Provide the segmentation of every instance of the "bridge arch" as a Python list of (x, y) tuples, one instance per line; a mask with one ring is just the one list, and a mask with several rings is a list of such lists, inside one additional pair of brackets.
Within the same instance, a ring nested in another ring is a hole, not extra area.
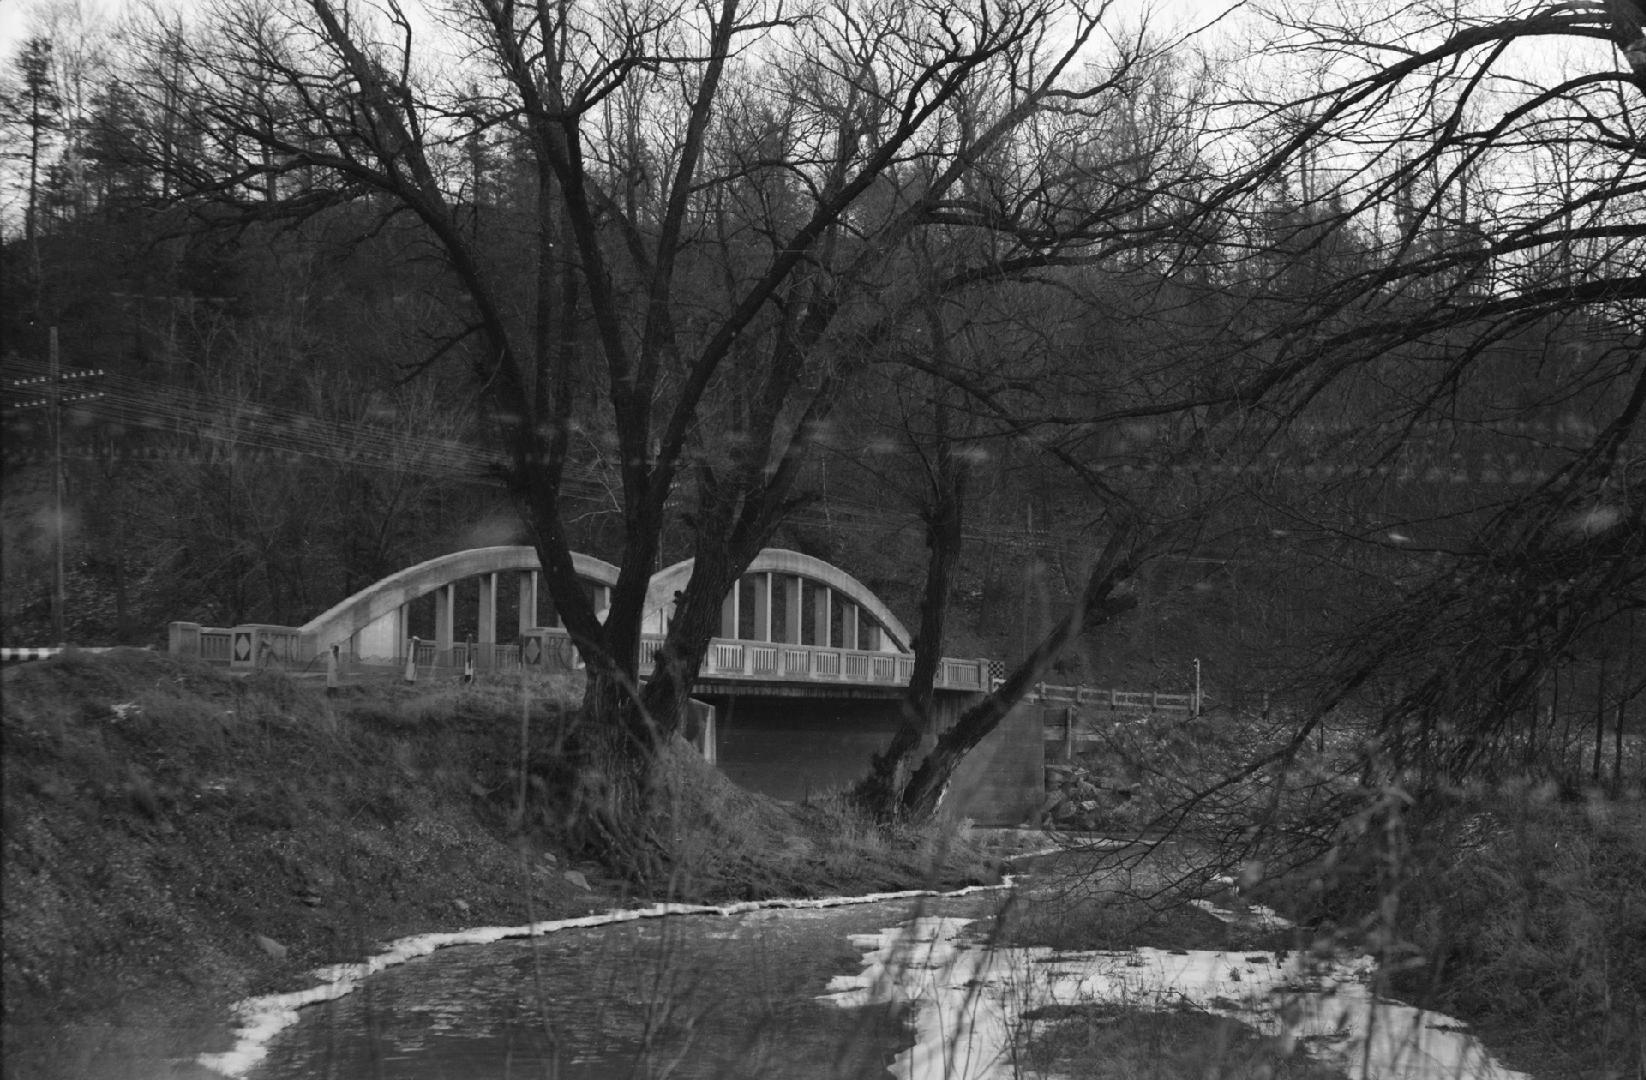
[[(873, 651), (908, 653), (910, 636), (904, 625), (872, 591), (850, 573), (823, 560), (787, 549), (766, 548), (756, 556), (724, 603), (721, 637), (738, 638), (740, 625), (752, 613), (755, 640), (782, 641)], [(407, 634), (407, 605), (428, 594), (436, 594), (436, 639), (442, 648), (450, 648), (455, 583), (480, 578), (482, 615), (479, 625), (482, 643), (495, 640), (497, 594), (496, 575), (513, 571), (524, 575), (520, 591), (520, 630), (536, 625), (539, 561), (534, 547), (508, 544), (445, 554), (394, 573), (343, 600), (298, 629), (317, 655), (336, 642), (360, 658), (400, 657)], [(644, 632), (658, 634), (665, 632), (677, 592), (686, 588), (695, 562), (689, 558), (655, 573), (648, 586)], [(573, 552), (574, 566), (581, 580), (608, 591), (617, 582), (619, 567), (592, 556)]]
[[(536, 551), (532, 546), (504, 545), (459, 551), (425, 561), (392, 574), (350, 596), (302, 626), (300, 631), (321, 653), (332, 644), (353, 644), (353, 654), (363, 657), (396, 657), (403, 652), (405, 605), (434, 591), (437, 597), (437, 626), (447, 626), (452, 599), (450, 587), (473, 576), (482, 579), (482, 605), (491, 602), (493, 619), (481, 619), (481, 634), (491, 633), (495, 625), (495, 574), (513, 572), (533, 575), (529, 583), (522, 582), (521, 621), (536, 623), (536, 573), (541, 568)], [(619, 568), (595, 557), (575, 552), (571, 555), (579, 578), (595, 586), (608, 589), (617, 583)], [(450, 639), (449, 631), (438, 637)]]
[[(867, 644), (860, 640), (841, 642), (821, 640), (833, 624), (833, 609), (838, 597), (851, 638), (859, 638), (859, 611), (882, 639), (871, 644), (873, 650), (909, 653), (911, 635), (893, 612), (863, 583), (844, 570), (821, 559), (787, 549), (769, 548), (762, 550), (743, 573), (740, 585), (724, 600), (722, 637), (735, 638), (740, 618), (742, 583), (755, 578), (756, 639), (798, 642), (809, 633), (814, 643), (852, 648)], [(672, 614), (675, 594), (687, 587), (695, 561), (689, 558), (654, 573), (647, 590), (645, 629), (648, 633), (663, 633)], [(825, 591), (821, 600), (815, 601), (813, 626), (802, 625), (806, 582)], [(772, 613), (781, 588), (786, 627), (778, 627)], [(761, 628), (762, 617), (771, 625)]]

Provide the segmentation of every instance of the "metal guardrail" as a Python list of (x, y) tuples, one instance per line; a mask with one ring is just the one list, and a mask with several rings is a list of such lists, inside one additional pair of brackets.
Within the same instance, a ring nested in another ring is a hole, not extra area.
[(33, 661), (46, 659), (68, 651), (96, 654), (112, 651), (123, 646), (96, 646), (90, 647), (68, 646), (55, 646), (53, 647), (0, 647), (0, 662), (8, 663)]
[(65, 650), (61, 647), (5, 647), (0, 649), (0, 662), (11, 662), (41, 660), (58, 654)]
[[(1044, 703), (1063, 703), (1077, 705), (1105, 706), (1114, 710), (1182, 711), (1195, 712), (1195, 695), (1151, 691), (1143, 692), (1073, 686), (1038, 685), (1024, 697), (1028, 700)], [(1004, 680), (994, 679), (992, 685), (998, 687)]]
[(1043, 740), (1048, 743), (1062, 743), (1064, 758), (1072, 760), (1078, 744), (1104, 741), (1102, 711), (1152, 714), (1160, 712), (1177, 712), (1192, 717), (1199, 711), (1196, 695), (1130, 691), (1082, 687), (1052, 686), (1040, 684), (1026, 698), (1044, 704), (1063, 704), (1061, 718), (1046, 717), (1042, 726)]

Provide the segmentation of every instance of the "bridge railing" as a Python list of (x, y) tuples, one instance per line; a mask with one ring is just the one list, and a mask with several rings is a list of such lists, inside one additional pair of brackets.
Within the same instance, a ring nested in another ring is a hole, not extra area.
[(236, 669), (253, 669), (277, 664), (287, 668), (301, 667), (309, 663), (315, 656), (314, 642), (298, 628), (267, 624), (243, 624), (231, 627), (212, 627), (190, 622), (172, 622), (168, 628), (168, 651), (175, 655), (193, 656), (211, 663), (224, 664)]
[[(773, 681), (812, 681), (890, 686), (907, 685), (913, 673), (913, 657), (905, 654), (866, 650), (851, 650), (795, 644), (755, 642), (713, 638), (699, 673), (704, 677)], [(934, 684), (941, 689), (981, 691), (987, 690), (988, 662), (983, 659), (943, 658)]]
[(992, 689), (989, 679), (989, 665), (987, 660), (972, 660), (949, 658), (943, 658), (940, 663), (940, 668), (936, 681), (938, 685), (951, 689), (985, 692)]
[[(1175, 711), (1195, 711), (1195, 698), (1193, 694), (1130, 691), (1115, 689), (1039, 684), (1025, 697), (1031, 701), (1107, 707), (1114, 710)], [(994, 679), (992, 685), (997, 686), (1004, 680)]]
[(641, 670), (650, 670), (655, 668), (657, 661), (657, 656), (661, 649), (664, 639), (661, 635), (643, 635), (641, 640), (639, 660), (639, 666)]
[[(767, 681), (858, 683), (873, 685), (906, 685), (913, 674), (913, 656), (870, 650), (851, 650), (811, 645), (713, 638), (705, 653), (699, 676), (710, 678)], [(983, 691), (988, 689), (988, 660), (982, 659), (943, 658), (935, 682), (940, 689)], [(550, 647), (565, 640), (565, 632), (556, 628), (540, 628), (530, 632), (539, 636), (541, 656), (564, 656), (566, 651)], [(644, 635), (641, 640), (640, 669), (652, 670), (663, 641), (662, 635)]]
[(454, 642), (445, 661), (454, 667), (464, 667), (472, 654), (475, 670), (482, 671), (516, 668), (520, 665), (520, 645), (512, 643), (478, 642)]
[(232, 632), (227, 628), (197, 627), (197, 654), (201, 659), (216, 663), (228, 663), (231, 658), (231, 640)]
[[(702, 678), (903, 686), (912, 678), (914, 659), (908, 654), (717, 638), (711, 640), (700, 671)], [(170, 628), (170, 651), (237, 668), (254, 668), (276, 663), (289, 668), (309, 665), (315, 658), (316, 644), (298, 628), (258, 624), (221, 628), (174, 622)], [(576, 655), (563, 628), (535, 628), (524, 633), (522, 644), (452, 642), (443, 648), (437, 640), (405, 639), (400, 646), (401, 659), (411, 654), (417, 667), (461, 668), (472, 654), (477, 670), (511, 669), (521, 664), (571, 667)], [(942, 658), (934, 682), (938, 689), (979, 692), (990, 690), (987, 659)], [(644, 635), (640, 643), (641, 670), (653, 670), (663, 642), (662, 635)]]

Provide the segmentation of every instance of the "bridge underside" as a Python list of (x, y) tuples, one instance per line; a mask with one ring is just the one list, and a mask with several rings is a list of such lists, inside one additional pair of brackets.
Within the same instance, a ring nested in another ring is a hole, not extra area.
[[(809, 696), (776, 693), (771, 685), (755, 685), (749, 692), (719, 684), (703, 686), (694, 696), (715, 708), (715, 758), (717, 766), (739, 787), (795, 802), (848, 788), (866, 776), (873, 757), (889, 744), (902, 718), (898, 694), (864, 687), (862, 696), (845, 697), (836, 686)], [(1014, 710), (965, 760), (952, 785), (944, 810), (954, 818), (969, 818), (980, 825), (1009, 826), (1035, 820), (1044, 800), (1044, 747), (1039, 706), (1025, 704)], [(936, 705), (942, 727), (951, 725), (978, 694), (940, 693)]]
[(866, 775), (871, 758), (889, 743), (901, 718), (896, 700), (839, 701), (820, 698), (743, 697), (704, 693), (698, 696), (716, 709), (716, 764), (730, 779), (744, 788), (784, 800), (797, 801), (849, 786)]

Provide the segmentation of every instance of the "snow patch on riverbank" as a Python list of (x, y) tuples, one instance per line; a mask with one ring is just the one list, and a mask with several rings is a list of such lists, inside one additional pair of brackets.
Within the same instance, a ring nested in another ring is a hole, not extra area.
[(776, 899), (717, 905), (663, 903), (641, 908), (611, 910), (583, 916), (508, 927), (483, 927), (451, 932), (422, 934), (396, 940), (383, 952), (359, 962), (331, 965), (311, 972), (320, 984), (303, 990), (245, 999), (232, 1008), (239, 1021), (234, 1046), (226, 1052), (201, 1054), (196, 1059), (201, 1066), (231, 1078), (243, 1077), (267, 1056), (269, 1044), (282, 1031), (297, 1022), (302, 1008), (341, 998), (355, 990), (366, 978), (383, 970), (452, 946), (488, 944), (503, 940), (654, 918), (691, 915), (730, 916), (771, 909), (821, 909), (908, 899), (960, 897), (976, 893), (1009, 889), (1013, 879), (1008, 875), (1001, 884), (971, 886), (954, 891), (910, 890), (845, 897)]
[(961, 938), (967, 919), (921, 918), (852, 941), (865, 951), (863, 973), (834, 979), (825, 998), (847, 1008), (895, 1001), (915, 1006), (916, 1044), (896, 1058), (891, 1071), (902, 1080), (1006, 1080), (1019, 1074), (1014, 1052), (1023, 1012), (1050, 1005), (1112, 1003), (1139, 1009), (1166, 1009), (1187, 1002), (1203, 1010), (1239, 1019), (1290, 1044), (1303, 1039), (1313, 1053), (1340, 1063), (1353, 1080), (1530, 1080), (1497, 1064), (1456, 1019), (1373, 997), (1369, 984), (1374, 965), (1370, 957), (1324, 961), (1300, 953), (1136, 950), (1126, 952), (1056, 953), (1047, 948), (995, 948), (967, 943)]
[(1211, 899), (1190, 900), (1191, 905), (1203, 910), (1224, 922), (1264, 930), (1293, 929), (1296, 924), (1272, 909), (1262, 905), (1247, 905), (1238, 910), (1218, 907)]

